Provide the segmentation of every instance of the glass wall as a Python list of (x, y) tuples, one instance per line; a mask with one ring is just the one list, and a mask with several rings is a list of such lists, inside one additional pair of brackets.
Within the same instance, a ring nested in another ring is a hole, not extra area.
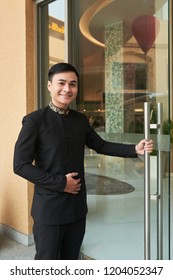
[[(38, 26), (39, 46), (40, 53), (38, 66), (39, 80), (39, 107), (47, 104), (48, 93), (46, 89), (47, 79), (46, 74), (49, 66), (59, 61), (68, 61), (73, 63), (78, 69), (80, 76), (80, 84), (79, 91), (75, 106), (77, 110), (85, 114), (93, 127), (104, 139), (114, 142), (135, 143), (144, 137), (144, 102), (150, 102), (150, 123), (155, 124), (157, 128), (150, 129), (151, 137), (155, 143), (155, 152), (150, 156), (151, 178), (150, 205), (151, 245), (151, 259), (170, 259), (170, 178), (169, 153), (170, 149), (169, 124), (170, 111), (169, 66), (169, 0), (163, 0), (119, 0), (115, 1), (109, 0), (90, 0), (84, 1), (80, 0), (68, 1), (57, 0), (55, 1), (42, 1), (38, 8)], [(115, 158), (99, 155), (86, 147), (85, 165), (88, 203), (87, 229), (81, 252), (85, 258), (102, 259), (143, 259), (145, 247), (144, 240), (144, 188), (144, 172), (145, 166), (143, 157), (132, 159)], [(158, 103), (163, 105), (162, 123), (160, 123), (160, 116), (158, 110)], [(68, 35), (64, 34), (63, 30), (68, 30)], [(160, 162), (162, 166), (159, 170)]]

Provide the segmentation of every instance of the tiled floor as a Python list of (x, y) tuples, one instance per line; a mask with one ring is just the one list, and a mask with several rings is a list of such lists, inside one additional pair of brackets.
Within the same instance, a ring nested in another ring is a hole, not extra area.
[[(81, 251), (85, 256), (85, 258), (102, 259), (133, 259), (144, 259), (144, 253), (143, 236), (144, 228), (143, 224), (144, 210), (144, 186), (143, 173), (144, 169), (143, 162), (139, 159), (128, 159), (114, 158), (102, 156), (99, 156), (95, 155), (86, 158), (85, 164), (86, 172), (114, 178), (128, 183), (135, 188), (132, 192), (124, 194), (109, 194), (105, 195), (101, 194), (88, 194), (88, 206), (89, 210), (87, 218), (87, 224), (86, 233)], [(33, 259), (35, 251), (34, 245), (27, 247), (9, 239), (0, 233), (0, 260), (7, 260), (11, 259), (26, 260)], [(151, 259), (157, 259), (156, 252), (156, 200), (151, 199)], [(164, 196), (166, 199), (164, 202), (164, 225), (163, 235), (164, 233), (164, 258), (167, 259), (167, 252), (165, 249), (167, 246), (167, 224), (168, 220), (167, 209), (167, 192), (168, 178), (164, 177)], [(152, 175), (151, 183), (152, 191), (154, 191), (155, 180)], [(173, 188), (173, 179), (171, 182), (171, 188)], [(173, 260), (173, 252), (171, 258)], [(173, 233), (173, 227), (171, 232)]]

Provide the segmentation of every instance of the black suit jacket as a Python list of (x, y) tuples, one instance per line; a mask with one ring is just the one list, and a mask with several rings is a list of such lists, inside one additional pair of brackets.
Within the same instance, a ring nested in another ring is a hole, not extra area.
[[(70, 110), (69, 114), (65, 117), (54, 112), (48, 106), (44, 108), (31, 113), (23, 118), (23, 125), (15, 146), (14, 157), (14, 172), (35, 184), (32, 208), (32, 218), (39, 223), (53, 225), (71, 223), (86, 216), (87, 211), (86, 190), (84, 175), (84, 153), (85, 145), (99, 153), (108, 155), (126, 157), (136, 157), (135, 149), (135, 145), (126, 145), (113, 143), (105, 141), (98, 135), (90, 125), (86, 117), (82, 114), (74, 110)], [(64, 192), (66, 181), (66, 174), (72, 172), (78, 172), (82, 184), (80, 192), (76, 195), (71, 194)]]

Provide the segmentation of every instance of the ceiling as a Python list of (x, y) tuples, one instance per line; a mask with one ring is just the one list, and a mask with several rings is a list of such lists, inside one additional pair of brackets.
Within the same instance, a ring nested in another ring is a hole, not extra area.
[(82, 33), (86, 39), (94, 44), (101, 45), (99, 46), (104, 47), (103, 34), (103, 28), (108, 25), (121, 21), (125, 21), (127, 25), (131, 26), (134, 19), (139, 16), (145, 14), (150, 15), (154, 15), (159, 8), (163, 6), (163, 4), (168, 0), (95, 0), (97, 1), (90, 0), (82, 1), (82, 5), (80, 13), (81, 13), (80, 20), (80, 29)]

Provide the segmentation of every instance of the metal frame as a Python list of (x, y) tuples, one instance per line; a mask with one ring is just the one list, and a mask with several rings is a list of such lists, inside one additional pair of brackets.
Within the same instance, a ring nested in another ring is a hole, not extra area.
[(33, 0), (37, 3), (35, 4), (45, 4), (43, 5), (48, 4), (52, 2), (56, 0)]

